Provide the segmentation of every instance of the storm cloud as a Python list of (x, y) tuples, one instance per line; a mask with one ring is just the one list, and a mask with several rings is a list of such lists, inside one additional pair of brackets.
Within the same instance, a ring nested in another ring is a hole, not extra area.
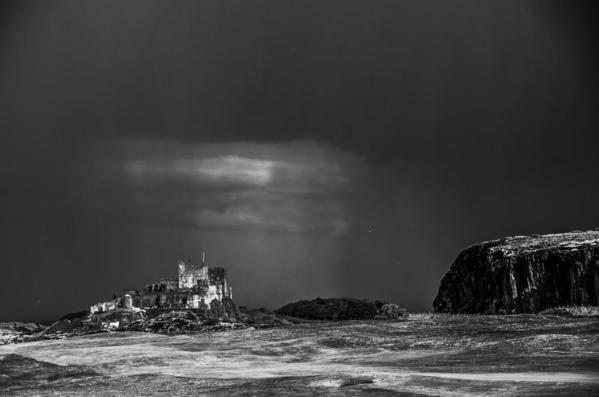
[(110, 193), (114, 204), (108, 205), (105, 197), (101, 205), (106, 212), (118, 205), (117, 201), (124, 201), (148, 221), (180, 223), (200, 228), (231, 229), (268, 229), (286, 232), (343, 234), (349, 230), (348, 204), (355, 195), (367, 188), (369, 168), (363, 158), (351, 153), (313, 142), (299, 141), (284, 143), (205, 143), (192, 144), (173, 141), (137, 140), (114, 140), (101, 145), (102, 153), (111, 152), (111, 156), (98, 156), (93, 173)]
[(413, 310), (429, 310), (441, 277), (459, 250), (478, 241), (516, 234), (557, 232), (598, 227), (599, 126), (596, 33), (590, 2), (524, 1), (301, 1), (101, 1), (3, 1), (0, 8), (0, 233), (2, 264), (1, 300), (0, 319), (52, 319), (126, 289), (175, 275), (176, 259), (198, 258), (205, 250), (209, 263), (226, 267), (239, 304), (275, 308), (295, 299), (331, 296), (350, 296), (395, 301)]

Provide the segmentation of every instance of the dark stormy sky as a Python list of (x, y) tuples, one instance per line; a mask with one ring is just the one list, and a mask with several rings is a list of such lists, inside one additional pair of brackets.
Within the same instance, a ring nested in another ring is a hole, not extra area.
[(0, 225), (1, 257), (0, 320), (49, 319), (111, 297), (112, 293), (162, 278), (176, 277), (176, 259), (199, 259), (205, 249), (209, 264), (227, 267), (238, 304), (275, 308), (293, 300), (323, 296), (350, 296), (395, 301), (414, 311), (430, 310), (440, 279), (460, 250), (478, 241), (514, 234), (556, 232), (599, 227), (599, 142), (598, 89), (594, 15), (583, 3), (542, 1), (201, 1), (84, 1), (2, 1), (0, 20)]

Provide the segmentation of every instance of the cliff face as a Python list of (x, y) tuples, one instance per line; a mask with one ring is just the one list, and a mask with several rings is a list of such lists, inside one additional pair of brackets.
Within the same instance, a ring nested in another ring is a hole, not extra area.
[(443, 278), (438, 294), (433, 302), (434, 312), (499, 314), (520, 313), (534, 313), (550, 307), (570, 305), (599, 305), (599, 230), (545, 235), (518, 236), (489, 241), (470, 247), (459, 254), (449, 271)]

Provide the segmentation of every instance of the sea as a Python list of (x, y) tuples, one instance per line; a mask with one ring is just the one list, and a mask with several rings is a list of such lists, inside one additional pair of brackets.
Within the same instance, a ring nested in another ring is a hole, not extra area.
[(570, 317), (533, 315), (485, 316), (414, 314), (406, 321), (372, 321), (316, 322), (266, 329), (248, 329), (187, 335), (166, 335), (132, 332), (115, 332), (0, 346), (0, 396), (230, 396), (472, 396), (599, 396), (599, 317)]

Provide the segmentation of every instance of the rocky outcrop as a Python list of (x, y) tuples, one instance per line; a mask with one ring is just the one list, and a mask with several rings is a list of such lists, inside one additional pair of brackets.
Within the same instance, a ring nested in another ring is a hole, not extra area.
[(245, 323), (255, 328), (269, 328), (281, 326), (290, 325), (294, 323), (294, 321), (277, 314), (265, 308), (253, 309), (245, 307), (240, 307), (241, 315), (241, 320)]
[(374, 318), (380, 320), (393, 320), (404, 319), (408, 317), (409, 315), (406, 309), (396, 304), (392, 303), (385, 303), (377, 305), (377, 313)]
[(497, 314), (524, 313), (535, 313), (551, 307), (577, 305), (591, 306), (599, 304), (599, 229), (593, 231), (543, 235), (517, 236), (484, 242), (473, 246), (460, 253), (447, 274), (443, 277), (438, 294), (434, 301), (433, 306), (435, 312)]
[(13, 322), (0, 322), (0, 329), (13, 331), (16, 332), (28, 334), (32, 334), (43, 330), (47, 327), (37, 323)]
[(542, 311), (538, 314), (545, 315), (553, 315), (569, 317), (599, 317), (599, 306), (561, 306), (559, 307), (553, 307)]
[(155, 317), (147, 319), (139, 320), (127, 325), (123, 330), (149, 332), (173, 335), (182, 334), (239, 329), (246, 328), (245, 324), (235, 321), (226, 321), (213, 318), (204, 317), (201, 313), (191, 310), (177, 310), (163, 313)]
[(213, 300), (210, 304), (209, 308), (205, 306), (200, 308), (199, 312), (201, 316), (210, 319), (221, 321), (229, 321), (234, 322), (239, 320), (241, 316), (241, 312), (240, 312), (238, 307), (231, 298), (227, 297), (223, 297), (221, 301), (217, 300)]
[(73, 323), (69, 320), (59, 320), (49, 326), (43, 331), (41, 332), (40, 336), (46, 336), (60, 334), (67, 334), (71, 332), (73, 328)]
[(85, 318), (90, 316), (91, 314), (89, 310), (85, 309), (84, 309), (77, 312), (75, 312), (69, 313), (61, 317), (60, 320), (71, 320)]
[(378, 301), (371, 301), (348, 298), (329, 298), (327, 299), (317, 298), (310, 301), (304, 300), (288, 304), (274, 312), (278, 314), (302, 319), (339, 321), (344, 320), (356, 320), (391, 319), (395, 320), (408, 318), (408, 314), (406, 310), (397, 305)]
[(46, 328), (42, 325), (35, 323), (13, 322), (0, 322), (0, 345), (4, 344), (24, 342), (27, 341), (34, 340), (38, 334)]

